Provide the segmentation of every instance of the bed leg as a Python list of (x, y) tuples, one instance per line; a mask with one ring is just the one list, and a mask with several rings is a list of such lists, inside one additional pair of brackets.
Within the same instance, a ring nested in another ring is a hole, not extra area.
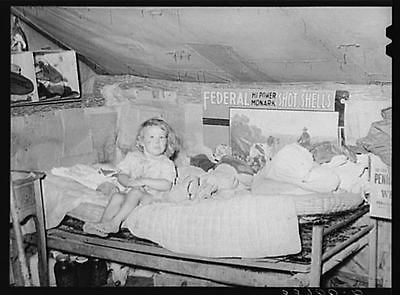
[(322, 270), (322, 253), (323, 231), (323, 225), (318, 224), (314, 224), (312, 230), (312, 242), (311, 259), (310, 280), (309, 287), (320, 287), (320, 282)]
[(40, 178), (34, 181), (34, 189), (36, 209), (36, 215), (34, 219), (35, 223), (36, 232), (38, 236), (37, 248), (38, 252), (38, 266), (40, 286), (43, 287), (49, 287), (49, 277), (48, 262), (47, 251), (46, 232), (44, 214), (44, 206), (42, 197), (41, 182)]
[(369, 278), (368, 287), (371, 288), (376, 288), (377, 265), (377, 236), (378, 222), (376, 219), (372, 219), (373, 227), (369, 234)]

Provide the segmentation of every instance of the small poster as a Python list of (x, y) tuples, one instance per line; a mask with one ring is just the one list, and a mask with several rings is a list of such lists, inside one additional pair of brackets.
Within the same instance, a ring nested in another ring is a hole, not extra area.
[(54, 51), (44, 51), (24, 52), (12, 54), (11, 59), (11, 72), (10, 76), (11, 100), (11, 106), (16, 106), (36, 104), (43, 104), (65, 102), (79, 100), (81, 96), (76, 54), (74, 51), (63, 51), (58, 50)]
[(80, 98), (80, 91), (76, 58), (76, 55), (74, 51), (39, 51), (34, 53), (34, 61), (38, 91), (39, 101), (60, 100), (75, 98)]
[(374, 217), (387, 219), (391, 219), (392, 200), (391, 179), (392, 176), (390, 167), (384, 163), (382, 161), (377, 155), (371, 154), (370, 158), (370, 213), (371, 217)]

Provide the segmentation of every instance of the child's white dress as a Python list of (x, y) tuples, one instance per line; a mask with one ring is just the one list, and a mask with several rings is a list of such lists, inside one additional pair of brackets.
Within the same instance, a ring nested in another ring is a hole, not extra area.
[[(176, 176), (176, 172), (175, 167), (173, 162), (164, 155), (161, 155), (157, 158), (153, 158), (147, 157), (142, 153), (138, 151), (128, 152), (124, 159), (117, 165), (117, 167), (120, 173), (128, 174), (132, 178), (145, 177), (166, 179), (172, 183), (174, 182)], [(161, 197), (164, 193), (147, 187), (144, 187), (145, 191), (150, 194), (156, 197)]]

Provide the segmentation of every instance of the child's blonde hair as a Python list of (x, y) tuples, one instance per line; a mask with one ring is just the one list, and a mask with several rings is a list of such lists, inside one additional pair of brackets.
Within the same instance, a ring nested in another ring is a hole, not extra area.
[(180, 149), (180, 140), (173, 129), (168, 123), (161, 119), (157, 118), (152, 118), (145, 121), (140, 125), (136, 138), (136, 147), (139, 151), (144, 152), (144, 148), (141, 142), (144, 128), (152, 126), (157, 126), (166, 132), (167, 139), (166, 148), (164, 155), (173, 160), (176, 156)]

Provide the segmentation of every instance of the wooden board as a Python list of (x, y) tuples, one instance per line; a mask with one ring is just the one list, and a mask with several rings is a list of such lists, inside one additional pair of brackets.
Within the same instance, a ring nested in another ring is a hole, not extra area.
[(250, 286), (265, 286), (269, 287), (296, 286), (307, 286), (308, 282), (303, 277), (299, 278), (294, 275), (292, 271), (283, 272), (268, 268), (241, 266), (240, 261), (234, 266), (228, 263), (224, 263), (223, 259), (218, 260), (192, 257), (185, 257), (178, 254), (173, 254), (165, 255), (164, 249), (149, 246), (139, 245), (131, 246), (131, 249), (126, 249), (126, 241), (124, 247), (120, 247), (122, 243), (98, 238), (82, 237), (81, 235), (64, 232), (62, 234), (60, 230), (50, 230), (48, 237), (48, 244), (49, 248), (55, 249), (67, 252), (76, 253), (85, 256), (93, 256), (121, 263), (139, 266), (172, 273), (195, 277), (201, 279), (211, 279), (224, 284)]
[(309, 272), (309, 267), (308, 265), (293, 263), (279, 261), (279, 259), (267, 258), (269, 259), (257, 259), (223, 258), (211, 258), (192, 255), (181, 254), (173, 252), (161, 247), (152, 245), (147, 245), (143, 243), (128, 242), (122, 239), (112, 238), (107, 239), (73, 233), (72, 233), (57, 229), (50, 229), (47, 234), (48, 239), (76, 240), (86, 244), (97, 245), (135, 252), (145, 253), (153, 255), (170, 257), (172, 258), (187, 259), (205, 262), (248, 267), (264, 269), (270, 269), (283, 271), (302, 272)]

